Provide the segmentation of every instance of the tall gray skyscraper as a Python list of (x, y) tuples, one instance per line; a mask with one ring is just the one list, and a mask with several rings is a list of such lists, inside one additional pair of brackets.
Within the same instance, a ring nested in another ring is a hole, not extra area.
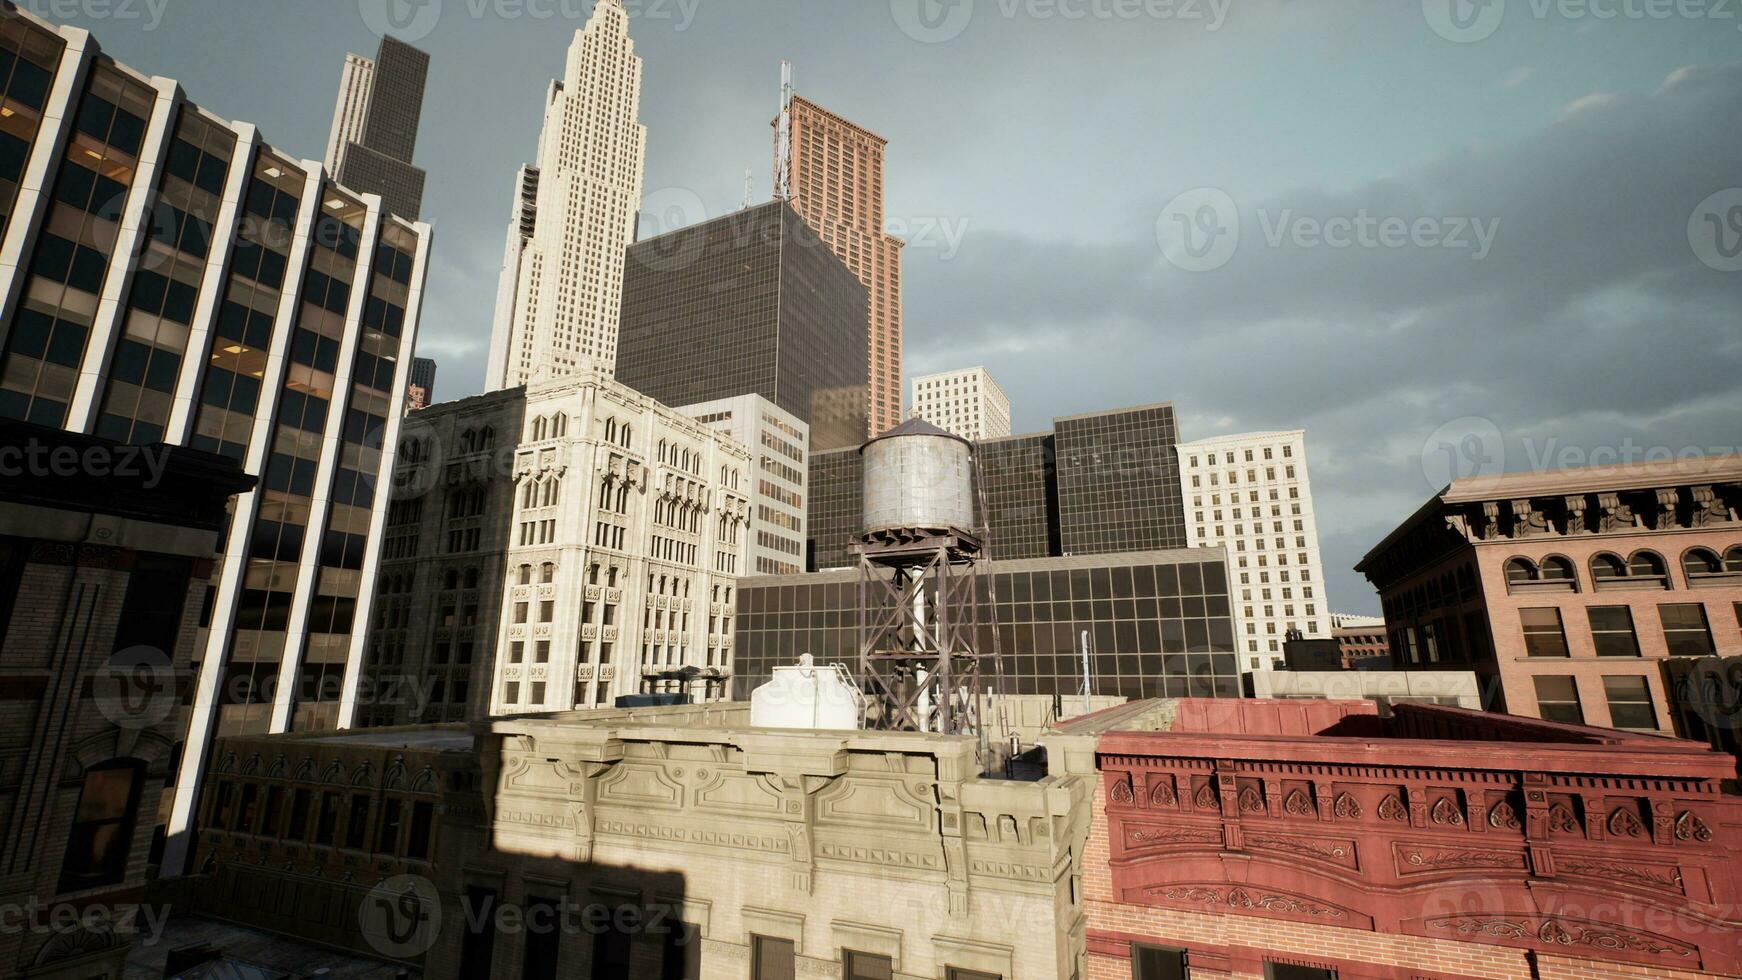
[(384, 38), (374, 60), (351, 54), (347, 56), (325, 160), (326, 168), (344, 185), (358, 191), (380, 194), (387, 211), (415, 221), (419, 216), (426, 172), (412, 164), (429, 62), (427, 53), (392, 38)]

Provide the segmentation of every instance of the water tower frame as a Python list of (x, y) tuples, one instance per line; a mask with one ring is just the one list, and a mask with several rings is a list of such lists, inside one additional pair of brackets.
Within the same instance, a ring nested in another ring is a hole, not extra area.
[(964, 526), (974, 523), (971, 487), (951, 506), (934, 492), (948, 474), (927, 472), (925, 466), (891, 475), (908, 485), (890, 489), (901, 504), (891, 514), (875, 500), (872, 447), (885, 440), (909, 440), (920, 459), (954, 457), (964, 464), (957, 478), (971, 480), (972, 444), (915, 418), (867, 444), (867, 528), (854, 549), (859, 559), (858, 634), (861, 683), (870, 701), (867, 728), (979, 735), (981, 728), (979, 691), (982, 655), (979, 645), (978, 565), (984, 548), (980, 537)]

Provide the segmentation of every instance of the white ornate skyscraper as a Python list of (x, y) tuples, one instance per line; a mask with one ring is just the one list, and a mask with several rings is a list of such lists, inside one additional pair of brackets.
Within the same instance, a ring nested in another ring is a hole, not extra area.
[(532, 380), (598, 372), (609, 378), (614, 374), (625, 252), (634, 236), (642, 192), (645, 129), (637, 120), (642, 65), (628, 32), (629, 16), (620, 0), (598, 0), (592, 14), (569, 48), (564, 78), (550, 86), (536, 169), (536, 196), (530, 216), (522, 196), (527, 189), (526, 170), (517, 175), (514, 208), (486, 380), (489, 391), (516, 386)]

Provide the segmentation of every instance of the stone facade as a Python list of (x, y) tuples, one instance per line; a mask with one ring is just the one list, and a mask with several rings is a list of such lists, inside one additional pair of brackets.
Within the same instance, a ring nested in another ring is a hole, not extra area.
[[(1133, 704), (1060, 726), (1094, 748), (1102, 776), (1085, 864), (1090, 978), (1168, 977), (1165, 967), (1188, 963), (1191, 977), (1259, 979), (1281, 966), (1301, 969), (1289, 976), (1350, 980), (1508, 980), (1730, 976), (1742, 968), (1742, 923), (1735, 911), (1742, 892), (1735, 827), (1742, 803), (1722, 790), (1731, 760), (1687, 742), (1421, 705), (1400, 705), (1390, 720), (1364, 702), (1199, 702)], [(1134, 951), (1154, 958), (1153, 973), (1134, 969)]]
[[(744, 705), (581, 711), (455, 727), (225, 741), (214, 754), (212, 802), (204, 814), (197, 907), (204, 914), (418, 967), (430, 978), (612, 976), (742, 980), (753, 957), (783, 958), (796, 976), (841, 976), (848, 953), (900, 980), (944, 980), (970, 970), (1011, 980), (1048, 980), (1082, 974), (1083, 920), (1080, 885), (1093, 779), (1081, 754), (1034, 782), (980, 776), (974, 739), (931, 735), (749, 729)], [(386, 897), (407, 929), (374, 930), (375, 901)], [(437, 815), (434, 835), (414, 831), (411, 814), (427, 804)], [(320, 820), (328, 795), (339, 801), (327, 825)]]
[[(603, 706), (648, 687), (670, 692), (682, 683), (669, 675), (689, 669), (701, 682), (691, 692), (697, 698), (724, 697), (732, 668), (733, 589), (747, 561), (751, 471), (749, 451), (735, 441), (614, 381), (572, 378), (484, 395), (420, 411), (401, 446), (394, 514), (405, 523), (388, 523), (386, 549), (396, 558), (382, 574), (395, 599), (374, 624), (372, 671), (387, 691), (395, 677), (409, 684), (398, 700), (419, 699), (440, 711), (424, 719), (467, 717)], [(375, 720), (386, 723), (413, 721), (394, 703)], [(429, 686), (440, 678), (447, 696), (437, 699)]]

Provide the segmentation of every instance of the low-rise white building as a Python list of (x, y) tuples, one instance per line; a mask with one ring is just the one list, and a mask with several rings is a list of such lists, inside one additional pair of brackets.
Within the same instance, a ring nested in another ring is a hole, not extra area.
[(752, 520), (749, 532), (749, 575), (781, 575), (802, 573), (805, 567), (809, 426), (796, 416), (757, 394), (747, 394), (683, 407), (678, 411), (717, 431), (723, 432), (750, 450), (754, 476), (747, 487), (752, 502)]
[(916, 377), (912, 383), (913, 414), (969, 441), (1007, 437), (1012, 434), (1010, 401), (1005, 393), (983, 366)]
[(1282, 644), (1291, 630), (1311, 639), (1331, 636), (1331, 611), (1324, 589), (1324, 577), (1305, 449), (1304, 429), (1231, 435), (1179, 444), (1178, 451), (1190, 546), (1226, 546), (1230, 556), (1231, 590), (1238, 629), (1237, 644), (1242, 672), (1270, 667), (1282, 658)]

